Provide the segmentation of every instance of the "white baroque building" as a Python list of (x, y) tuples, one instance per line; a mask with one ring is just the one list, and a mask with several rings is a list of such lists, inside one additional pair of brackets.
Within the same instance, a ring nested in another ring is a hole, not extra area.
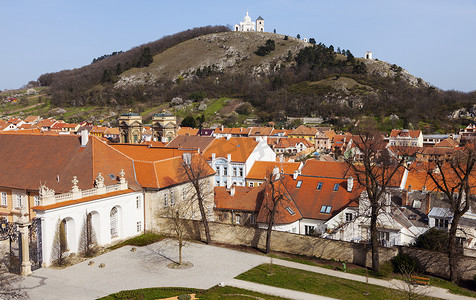
[(260, 15), (256, 20), (256, 22), (252, 22), (250, 17), (249, 16), (247, 11), (243, 21), (238, 24), (235, 24), (234, 29), (235, 27), (235, 31), (251, 31), (264, 32), (264, 20)]

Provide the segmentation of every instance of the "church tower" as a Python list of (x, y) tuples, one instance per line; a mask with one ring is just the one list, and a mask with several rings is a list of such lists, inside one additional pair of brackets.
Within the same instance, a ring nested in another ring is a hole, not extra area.
[(177, 124), (176, 117), (168, 111), (164, 111), (163, 113), (155, 114), (152, 119), (153, 140), (164, 142), (171, 141), (176, 135), (178, 127)]
[(259, 32), (264, 32), (264, 20), (260, 15), (256, 21), (256, 31)]
[(130, 112), (128, 113), (122, 114), (119, 118), (120, 142), (121, 143), (134, 143), (132, 144), (140, 143), (142, 139), (142, 135), (143, 127), (142, 118), (139, 114)]

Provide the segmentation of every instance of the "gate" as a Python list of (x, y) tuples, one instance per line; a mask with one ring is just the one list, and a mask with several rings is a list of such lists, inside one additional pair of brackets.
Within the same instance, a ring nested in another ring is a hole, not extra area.
[[(6, 218), (2, 217), (0, 220), (0, 240), (9, 240), (9, 256), (2, 258), (2, 259), (7, 266), (10, 272), (21, 274), (20, 273), (22, 258), (22, 250), (21, 235), (18, 230), (17, 225), (13, 222), (9, 222)], [(29, 257), (31, 264), (31, 269), (35, 270), (41, 267), (42, 261), (41, 224), (41, 219), (33, 218), (29, 227)]]
[(29, 255), (31, 266), (32, 271), (36, 270), (41, 268), (42, 260), (42, 248), (41, 225), (41, 219), (37, 218), (31, 219), (31, 225), (29, 225)]

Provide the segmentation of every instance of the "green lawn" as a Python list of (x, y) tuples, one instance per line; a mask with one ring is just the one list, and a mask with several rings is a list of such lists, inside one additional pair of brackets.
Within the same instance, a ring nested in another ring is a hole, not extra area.
[(146, 300), (161, 299), (163, 298), (195, 293), (198, 298), (207, 300), (230, 299), (286, 299), (282, 298), (258, 293), (233, 287), (214, 287), (207, 290), (203, 290), (184, 288), (150, 288), (127, 291), (123, 291), (98, 299), (101, 300), (135, 299)]
[(221, 98), (217, 99), (212, 103), (209, 104), (207, 108), (204, 112), (204, 114), (209, 115), (215, 115), (216, 111), (217, 112), (224, 107), (226, 99), (227, 100), (229, 100), (229, 98)]
[(134, 237), (112, 246), (108, 248), (108, 249), (112, 250), (117, 249), (126, 245), (137, 246), (145, 246), (160, 241), (165, 238), (164, 236), (153, 233), (146, 233), (139, 236)]
[[(272, 266), (272, 275), (269, 275), (270, 269), (270, 264), (263, 264), (244, 273), (236, 277), (237, 279), (244, 280), (277, 287), (300, 291), (313, 294), (342, 299), (405, 299), (408, 297), (402, 292), (396, 290), (345, 279), (329, 276), (307, 271), (289, 268), (277, 265)], [(426, 300), (432, 298), (422, 298)]]

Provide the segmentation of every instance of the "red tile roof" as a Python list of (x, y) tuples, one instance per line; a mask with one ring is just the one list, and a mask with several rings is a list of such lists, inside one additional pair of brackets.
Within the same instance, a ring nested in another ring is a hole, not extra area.
[(269, 136), (273, 134), (274, 128), (270, 127), (252, 127), (250, 131), (249, 136)]
[(315, 136), (318, 132), (318, 130), (316, 128), (312, 127), (308, 127), (304, 125), (300, 125), (299, 127), (292, 131), (289, 135), (293, 135), (308, 136)]
[(272, 173), (274, 167), (278, 167), (283, 174), (291, 174), (299, 168), (301, 164), (300, 162), (274, 162), (260, 161), (256, 161), (253, 165), (246, 178), (247, 179), (259, 179), (263, 180)]
[(283, 148), (296, 147), (297, 144), (302, 143), (308, 148), (315, 146), (312, 143), (308, 141), (304, 138), (281, 138), (276, 146), (273, 147), (278, 148)]
[(234, 196), (231, 196), (230, 190), (227, 190), (226, 187), (214, 187), (214, 194), (215, 208), (225, 210), (237, 210), (244, 211), (255, 212), (259, 211), (263, 198), (263, 194), (264, 186), (263, 185), (254, 188), (248, 187), (234, 186), (235, 192)]
[(420, 136), (421, 132), (420, 130), (399, 130), (393, 129), (391, 132), (390, 137), (394, 138), (401, 137), (406, 137), (417, 138)]
[(345, 178), (349, 175), (350, 167), (346, 162), (327, 161), (321, 161), (314, 159), (308, 159), (305, 163), (301, 171), (301, 175), (318, 176), (324, 177), (341, 178)]
[(177, 135), (187, 135), (194, 136), (198, 134), (199, 129), (197, 129), (189, 127), (180, 127), (177, 131)]
[(231, 156), (231, 160), (237, 162), (245, 162), (251, 154), (258, 144), (254, 138), (238, 137), (233, 137), (228, 140), (224, 138), (215, 139), (212, 143), (203, 154), (203, 155), (208, 162), (212, 159), (212, 153), (216, 153), (216, 158), (222, 157), (226, 158), (229, 153)]

